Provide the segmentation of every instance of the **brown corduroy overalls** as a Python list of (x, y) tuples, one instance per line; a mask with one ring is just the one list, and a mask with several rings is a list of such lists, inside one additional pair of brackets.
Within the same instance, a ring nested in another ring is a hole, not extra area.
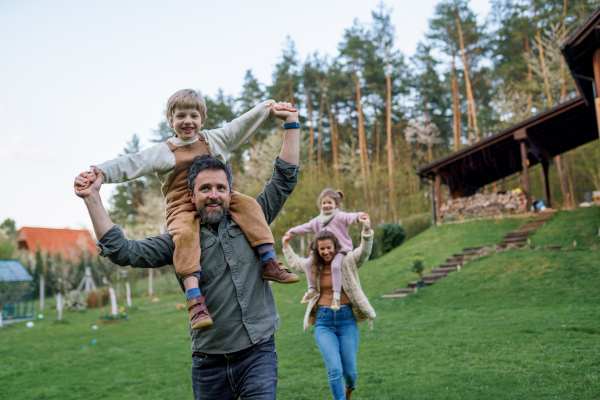
[[(191, 144), (183, 146), (176, 146), (167, 140), (166, 145), (172, 150), (175, 157), (175, 165), (166, 197), (166, 215), (167, 227), (175, 245), (173, 260), (176, 272), (180, 278), (200, 270), (199, 216), (194, 205), (191, 201), (188, 189), (188, 176), (194, 157), (202, 155), (212, 155), (203, 135), (199, 134), (199, 140)], [(262, 244), (274, 243), (274, 238), (265, 218), (262, 210), (254, 198), (236, 192), (232, 192), (229, 211), (233, 221), (237, 223), (252, 247)]]

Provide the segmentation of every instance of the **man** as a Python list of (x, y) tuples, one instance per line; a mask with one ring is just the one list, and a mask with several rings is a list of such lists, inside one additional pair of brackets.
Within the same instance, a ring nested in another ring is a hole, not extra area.
[[(236, 224), (227, 213), (231, 191), (232, 176), (225, 164), (209, 156), (201, 156), (191, 168), (190, 197), (201, 217), (201, 226), (199, 239), (202, 250), (200, 263), (203, 267), (200, 289), (206, 296), (207, 305), (211, 312), (214, 324), (201, 330), (190, 330), (193, 357), (192, 380), (195, 399), (236, 399), (240, 397), (256, 399), (275, 399), (277, 383), (277, 359), (273, 334), (278, 329), (280, 321), (269, 284), (262, 279), (262, 263)], [(169, 234), (138, 240), (127, 240), (118, 226), (114, 225), (104, 208), (99, 193), (103, 174), (87, 189), (83, 189), (84, 173), (75, 178), (75, 193), (83, 198), (92, 221), (102, 255), (119, 265), (147, 268), (155, 268), (172, 263), (174, 245)], [(299, 128), (297, 111), (281, 110), (274, 115), (285, 121), (284, 140), (280, 156), (275, 160), (273, 176), (256, 199), (262, 209), (269, 224), (273, 221), (297, 184), (299, 165)]]

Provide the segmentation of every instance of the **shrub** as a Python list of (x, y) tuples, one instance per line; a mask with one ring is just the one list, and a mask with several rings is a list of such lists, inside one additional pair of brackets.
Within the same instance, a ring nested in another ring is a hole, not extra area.
[(400, 225), (395, 224), (391, 223), (384, 223), (377, 226), (378, 235), (378, 247), (380, 247), (381, 255), (385, 254), (389, 252), (400, 245), (405, 240), (406, 234), (404, 228)]
[(418, 256), (414, 256), (411, 260), (412, 264), (411, 269), (411, 271), (419, 275), (420, 280), (421, 279), (424, 268), (424, 260), (422, 257)]
[(110, 293), (108, 289), (103, 289), (101, 293), (101, 305), (104, 306), (110, 303)]
[(67, 293), (65, 304), (65, 308), (69, 311), (73, 311), (82, 310), (86, 308), (84, 302), (84, 297), (82, 293), (76, 290)]
[(413, 215), (402, 219), (401, 225), (404, 227), (406, 234), (406, 239), (412, 238), (422, 232), (431, 227), (433, 217), (431, 213), (427, 212)]
[(87, 303), (88, 308), (97, 308), (98, 306), (99, 298), (97, 292), (93, 291), (91, 291), (88, 296)]

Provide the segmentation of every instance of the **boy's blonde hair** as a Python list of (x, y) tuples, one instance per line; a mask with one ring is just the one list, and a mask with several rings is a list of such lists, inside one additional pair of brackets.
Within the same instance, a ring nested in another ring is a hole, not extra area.
[(192, 89), (184, 89), (178, 91), (170, 97), (167, 103), (166, 111), (168, 122), (172, 127), (172, 119), (176, 109), (177, 108), (183, 109), (188, 108), (194, 108), (199, 112), (203, 124), (205, 123), (207, 114), (205, 101), (201, 94)]
[(344, 195), (342, 191), (329, 188), (327, 188), (322, 191), (317, 201), (317, 204), (320, 209), (321, 207), (322, 199), (323, 197), (328, 196), (332, 198), (338, 207), (339, 208), (341, 208), (341, 202), (343, 201)]

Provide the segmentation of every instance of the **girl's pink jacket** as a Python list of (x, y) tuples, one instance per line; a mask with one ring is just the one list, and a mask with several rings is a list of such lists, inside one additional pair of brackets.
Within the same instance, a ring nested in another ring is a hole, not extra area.
[(308, 222), (290, 229), (291, 236), (293, 237), (311, 233), (315, 233), (327, 230), (327, 231), (331, 232), (338, 238), (341, 247), (340, 252), (349, 253), (353, 248), (353, 244), (348, 232), (349, 226), (358, 222), (359, 217), (364, 214), (363, 212), (353, 213), (348, 213), (341, 211), (339, 211), (325, 227), (321, 226), (319, 221), (320, 215), (314, 218)]

